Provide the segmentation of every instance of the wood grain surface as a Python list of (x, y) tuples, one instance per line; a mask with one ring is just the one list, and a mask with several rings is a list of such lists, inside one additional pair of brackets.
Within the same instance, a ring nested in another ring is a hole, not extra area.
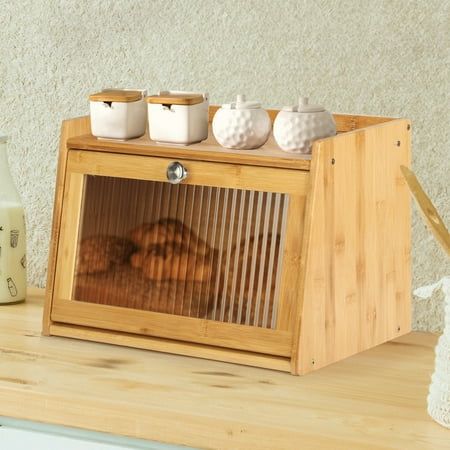
[(294, 377), (285, 373), (243, 366), (62, 338), (41, 336), (43, 293), (34, 290), (25, 304), (0, 307), (0, 415), (202, 448), (215, 449), (261, 449), (406, 450), (448, 450), (449, 432), (432, 421), (426, 414), (426, 395), (434, 363), (433, 349), (437, 337), (431, 334), (413, 333), (303, 377)]
[(152, 141), (147, 134), (139, 138), (126, 141), (98, 139), (89, 134), (81, 134), (68, 140), (68, 146), (75, 149), (146, 156), (162, 157), (176, 159), (180, 158), (198, 161), (221, 162), (271, 167), (287, 168), (301, 170), (309, 170), (310, 164), (310, 155), (297, 155), (284, 152), (279, 149), (272, 135), (262, 148), (251, 150), (230, 149), (222, 147), (216, 141), (210, 128), (208, 137), (205, 141), (186, 146)]
[(90, 128), (90, 116), (84, 116), (77, 118), (63, 121), (61, 128), (61, 134), (59, 148), (58, 166), (57, 170), (52, 224), (47, 277), (46, 290), (47, 301), (44, 308), (43, 323), (43, 333), (48, 335), (50, 323), (50, 313), (52, 304), (55, 279), (58, 246), (61, 228), (61, 220), (66, 172), (68, 150), (67, 141), (70, 137), (89, 132)]
[(88, 97), (90, 101), (104, 102), (121, 102), (125, 103), (138, 101), (143, 98), (142, 91), (125, 90), (115, 89), (105, 89), (105, 90), (92, 94)]
[(298, 302), (300, 306), (298, 349), (293, 349), (293, 372), (302, 374), (311, 371), (409, 332), (411, 325), (411, 273), (410, 198), (407, 186), (400, 169), (401, 165), (410, 166), (410, 129), (408, 120), (399, 119), (316, 142), (313, 151), (310, 187), (311, 192), (306, 206), (304, 239), (300, 271), (302, 276), (302, 300)]

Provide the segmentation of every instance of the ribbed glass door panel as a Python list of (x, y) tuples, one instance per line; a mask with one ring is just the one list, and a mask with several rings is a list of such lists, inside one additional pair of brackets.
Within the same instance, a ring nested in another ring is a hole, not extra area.
[(276, 328), (283, 255), (283, 245), (289, 196), (284, 194), (182, 184), (174, 185), (168, 183), (86, 175), (75, 268), (75, 279), (72, 297), (78, 301), (116, 306), (267, 328)]

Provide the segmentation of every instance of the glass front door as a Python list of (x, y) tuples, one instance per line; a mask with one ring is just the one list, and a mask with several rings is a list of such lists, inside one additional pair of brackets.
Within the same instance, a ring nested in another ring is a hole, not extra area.
[(299, 245), (300, 237), (294, 235), (297, 223), (289, 218), (289, 214), (303, 213), (304, 198), (298, 194), (306, 183), (296, 178), (300, 171), (186, 161), (189, 177), (178, 185), (166, 182), (166, 168), (170, 160), (138, 156), (99, 154), (95, 152), (70, 151), (66, 181), (58, 252), (52, 320), (134, 333), (179, 339), (288, 356), (291, 350), (292, 331), (289, 327), (295, 294), (289, 285), (294, 270), (298, 270), (300, 248), (286, 248)]

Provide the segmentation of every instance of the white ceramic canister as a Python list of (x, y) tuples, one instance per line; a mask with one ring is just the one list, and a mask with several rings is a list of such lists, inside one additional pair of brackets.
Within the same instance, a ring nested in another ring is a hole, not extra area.
[(24, 212), (20, 197), (16, 189), (9, 170), (6, 151), (6, 144), (7, 138), (0, 133), (0, 304), (15, 303), (24, 301), (26, 297), (26, 236)]
[(147, 122), (147, 109), (144, 99), (146, 95), (146, 90), (128, 89), (105, 89), (103, 91), (90, 95), (91, 134), (99, 138), (125, 140), (139, 137), (145, 134)]
[(223, 147), (241, 149), (255, 149), (260, 147), (265, 144), (270, 134), (271, 128), (271, 122), (268, 113), (262, 108), (260, 103), (253, 101), (247, 101), (243, 95), (238, 95), (235, 102), (223, 105), (216, 113), (213, 119), (212, 127), (215, 138)]
[(150, 138), (157, 142), (187, 145), (205, 140), (208, 136), (208, 113), (209, 103), (208, 94), (204, 93), (180, 91), (160, 91), (158, 95), (153, 95), (146, 98), (148, 106), (148, 117)]
[(315, 140), (335, 135), (336, 133), (336, 126), (332, 114), (319, 105), (309, 105), (307, 97), (300, 97), (298, 105), (294, 106), (284, 107), (277, 115), (274, 122), (273, 131), (274, 137), (278, 145), (283, 151), (295, 153), (310, 154), (312, 149), (312, 144)]

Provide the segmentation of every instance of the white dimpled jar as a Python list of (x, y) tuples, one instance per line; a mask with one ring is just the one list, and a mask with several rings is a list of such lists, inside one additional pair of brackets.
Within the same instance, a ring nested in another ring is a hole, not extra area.
[(315, 140), (335, 135), (336, 133), (336, 126), (332, 114), (327, 111), (321, 106), (309, 105), (307, 97), (300, 97), (299, 104), (295, 106), (284, 107), (278, 114), (274, 122), (273, 133), (278, 146), (284, 151), (292, 153), (310, 154), (312, 149), (312, 144)]
[(213, 133), (219, 144), (226, 148), (243, 149), (255, 149), (261, 147), (267, 140), (270, 134), (271, 128), (271, 122), (268, 113), (261, 107), (260, 103), (251, 101), (246, 101), (244, 95), (238, 95), (236, 102), (225, 104), (216, 112), (212, 124)]

